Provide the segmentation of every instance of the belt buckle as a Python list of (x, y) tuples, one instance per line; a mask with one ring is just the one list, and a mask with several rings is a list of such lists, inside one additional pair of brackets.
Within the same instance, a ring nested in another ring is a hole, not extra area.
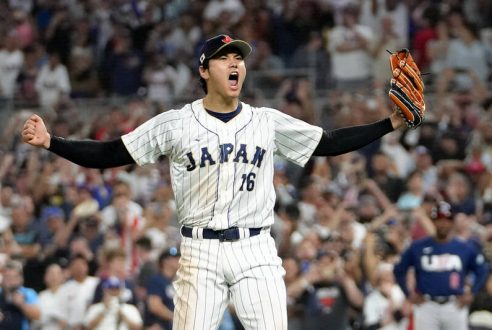
[(436, 297), (432, 297), (432, 301), (436, 302), (437, 303), (443, 305), (441, 304), (445, 304), (450, 301), (450, 297), (446, 296), (434, 296)]
[(230, 228), (229, 228), (222, 230), (218, 233), (220, 242), (235, 241), (239, 239), (239, 231), (237, 227), (232, 227)]

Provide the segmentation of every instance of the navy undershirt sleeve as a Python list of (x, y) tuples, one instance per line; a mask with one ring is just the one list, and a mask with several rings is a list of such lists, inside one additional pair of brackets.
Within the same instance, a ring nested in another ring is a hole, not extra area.
[(52, 136), (48, 150), (72, 162), (84, 167), (91, 168), (107, 168), (123, 166), (135, 163), (125, 146), (121, 138), (110, 141), (78, 140), (68, 140), (60, 137)]
[(371, 124), (336, 129), (328, 132), (324, 131), (319, 143), (312, 156), (335, 156), (356, 150), (380, 138), (386, 134), (394, 130), (390, 118), (385, 119)]

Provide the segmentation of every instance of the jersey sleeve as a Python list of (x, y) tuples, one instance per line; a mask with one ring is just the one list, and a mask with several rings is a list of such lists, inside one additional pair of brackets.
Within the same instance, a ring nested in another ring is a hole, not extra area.
[(413, 243), (404, 251), (398, 263), (394, 267), (394, 271), (395, 279), (405, 295), (408, 296), (409, 294), (407, 284), (407, 273), (410, 267), (414, 266), (413, 263), (413, 259), (412, 255), (413, 249)]
[(470, 259), (470, 263), (469, 268), (471, 272), (472, 272), (474, 276), (473, 280), (472, 293), (478, 293), (485, 283), (488, 277), (489, 271), (489, 266), (485, 260), (484, 255), (476, 248), (470, 244), (472, 251), (472, 255)]
[(273, 109), (268, 109), (269, 114), (273, 121), (274, 129), (274, 134), (276, 153), (298, 165), (304, 166), (312, 155), (318, 145), (322, 135), (323, 131), (322, 127), (315, 126)]
[(179, 136), (181, 121), (181, 112), (184, 110), (169, 110), (150, 119), (138, 127), (133, 131), (121, 137), (129, 153), (138, 165), (152, 164), (156, 162), (160, 156), (167, 155), (172, 152), (174, 143), (179, 140)]
[(34, 289), (28, 288), (23, 287), (21, 291), (24, 297), (24, 302), (27, 304), (37, 304), (38, 302), (38, 295)]

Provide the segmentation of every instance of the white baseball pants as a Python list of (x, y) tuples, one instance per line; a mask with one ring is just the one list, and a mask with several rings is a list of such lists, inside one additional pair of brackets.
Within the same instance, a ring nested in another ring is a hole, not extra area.
[(439, 304), (430, 300), (419, 305), (414, 305), (414, 330), (468, 330), (468, 308), (460, 308), (455, 301), (451, 301), (444, 304)]
[(268, 231), (262, 231), (259, 235), (231, 242), (221, 242), (216, 239), (199, 239), (182, 237), (180, 266), (174, 286), (176, 293), (174, 300), (175, 304), (173, 326), (173, 330), (198, 329), (209, 330), (218, 328), (222, 319), (224, 311), (230, 299), (234, 305), (237, 315), (245, 329), (287, 330), (286, 290), (283, 278), (285, 272), (281, 264), (281, 260), (278, 256), (274, 241)]

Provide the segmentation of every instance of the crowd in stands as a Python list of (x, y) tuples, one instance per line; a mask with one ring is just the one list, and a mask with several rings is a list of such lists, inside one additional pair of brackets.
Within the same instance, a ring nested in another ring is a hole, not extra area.
[[(299, 0), (295, 1), (223, 0), (9, 0), (0, 2), (0, 92), (1, 106), (16, 104), (16, 110), (4, 125), (0, 155), (0, 329), (172, 329), (172, 281), (178, 266), (180, 236), (166, 158), (154, 166), (100, 170), (81, 168), (44, 150), (37, 150), (21, 143), (20, 129), (31, 112), (44, 113), (49, 131), (58, 136), (106, 140), (119, 137), (154, 115), (187, 100), (202, 97), (197, 75), (198, 51), (207, 38), (223, 32), (248, 41), (255, 49), (246, 62), (248, 70), (267, 73), (245, 86), (242, 100), (254, 105), (269, 106), (327, 129), (378, 121), (392, 111), (386, 92), (390, 75), (387, 51), (408, 47), (426, 76), (427, 119), (419, 129), (396, 131), (358, 151), (335, 157), (313, 158), (304, 169), (279, 159), (275, 161), (276, 221), (271, 230), (285, 269), (290, 329), (406, 329), (412, 312), (393, 275), (393, 266), (409, 243), (436, 231), (428, 215), (429, 203), (444, 199), (452, 205), (455, 235), (476, 245), (492, 262), (492, 2), (476, 0)], [(470, 307), (470, 322), (492, 330), (492, 276)], [(76, 99), (124, 97), (128, 102), (95, 113), (77, 106)], [(231, 306), (224, 318), (221, 329), (242, 329)], [(281, 75), (288, 69), (315, 70), (315, 80)], [(485, 318), (473, 318), (474, 311), (491, 313)], [(274, 96), (263, 93), (274, 89)]]

